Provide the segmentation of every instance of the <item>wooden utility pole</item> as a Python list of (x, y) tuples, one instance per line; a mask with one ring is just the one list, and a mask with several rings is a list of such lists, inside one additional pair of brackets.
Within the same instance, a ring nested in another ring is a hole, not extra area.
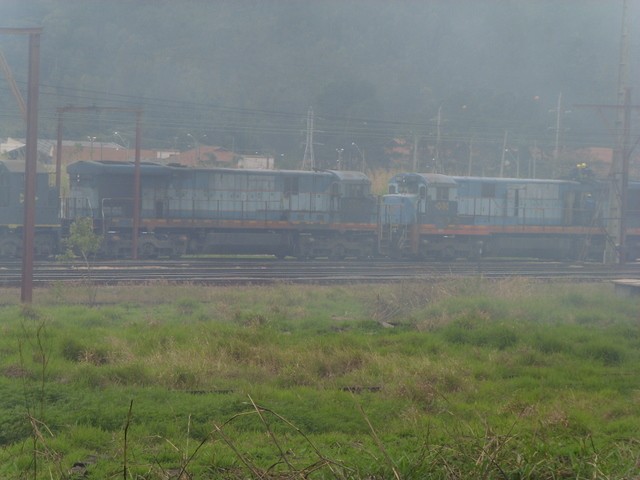
[(35, 224), (36, 180), (38, 150), (37, 148), (38, 108), (40, 43), (41, 28), (0, 28), (0, 33), (29, 35), (28, 74), (28, 90), (26, 114), (27, 131), (26, 138), (24, 208), (22, 262), (21, 301), (26, 304), (32, 302)]

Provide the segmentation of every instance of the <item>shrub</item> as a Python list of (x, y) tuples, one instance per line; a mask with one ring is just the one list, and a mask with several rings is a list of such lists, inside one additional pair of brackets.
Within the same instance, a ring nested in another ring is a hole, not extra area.
[(127, 385), (143, 386), (152, 384), (151, 378), (148, 372), (141, 364), (132, 364), (124, 365), (113, 368), (109, 373), (109, 377), (111, 381), (118, 384)]
[(571, 352), (571, 347), (567, 342), (558, 337), (558, 332), (552, 333), (538, 333), (533, 340), (533, 347), (542, 353), (547, 354)]
[(84, 362), (96, 365), (102, 365), (108, 363), (108, 352), (106, 349), (97, 347), (87, 347), (74, 338), (66, 338), (62, 343), (62, 357), (73, 362)]
[(624, 351), (620, 348), (611, 344), (599, 343), (593, 343), (583, 346), (583, 355), (589, 358), (602, 362), (603, 365), (608, 366), (616, 366), (620, 364), (624, 361)]
[(85, 349), (83, 344), (82, 344), (74, 338), (65, 338), (62, 343), (62, 354), (63, 358), (73, 362), (79, 362)]

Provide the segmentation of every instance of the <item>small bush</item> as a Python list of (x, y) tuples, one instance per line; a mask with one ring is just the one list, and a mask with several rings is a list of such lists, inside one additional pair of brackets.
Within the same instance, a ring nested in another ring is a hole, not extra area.
[(542, 353), (546, 354), (563, 353), (571, 352), (571, 347), (565, 341), (558, 337), (557, 333), (555, 334), (538, 333), (533, 340), (533, 347)]
[(65, 338), (62, 343), (62, 356), (67, 360), (74, 362), (79, 362), (85, 349), (84, 345), (80, 343), (80, 342), (73, 338)]
[(73, 362), (84, 362), (96, 365), (102, 365), (108, 363), (109, 359), (108, 351), (106, 349), (97, 347), (86, 347), (85, 345), (73, 338), (66, 338), (62, 344), (62, 357)]
[(180, 369), (175, 372), (174, 382), (174, 387), (178, 389), (195, 389), (198, 385), (198, 380), (197, 376), (194, 372), (184, 369)]
[(113, 368), (109, 373), (109, 377), (112, 382), (117, 384), (134, 386), (143, 386), (152, 384), (151, 378), (147, 370), (142, 365), (134, 363)]
[(583, 354), (584, 356), (601, 362), (604, 366), (616, 366), (620, 364), (624, 361), (624, 351), (616, 346), (608, 344), (592, 344), (584, 345)]

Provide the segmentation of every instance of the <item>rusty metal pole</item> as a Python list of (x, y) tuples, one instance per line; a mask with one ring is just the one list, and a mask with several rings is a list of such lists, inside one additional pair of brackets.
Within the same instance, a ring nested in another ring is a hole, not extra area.
[(32, 299), (35, 225), (36, 177), (37, 169), (37, 130), (38, 110), (40, 37), (41, 29), (36, 29), (29, 32), (29, 60), (28, 83), (27, 116), (26, 152), (25, 169), (24, 210), (22, 266), (21, 301), (25, 303), (31, 303)]
[(138, 239), (140, 220), (141, 196), (140, 173), (141, 130), (141, 121), (142, 111), (137, 109), (136, 114), (136, 127), (135, 150), (133, 201), (132, 237), (132, 259), (136, 260), (138, 257)]

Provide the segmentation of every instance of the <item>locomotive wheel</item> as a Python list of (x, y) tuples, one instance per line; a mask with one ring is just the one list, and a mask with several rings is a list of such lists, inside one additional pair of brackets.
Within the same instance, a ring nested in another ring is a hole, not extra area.
[(140, 248), (140, 253), (143, 258), (150, 259), (157, 258), (158, 254), (157, 249), (153, 243), (149, 242), (144, 242)]
[(19, 244), (12, 240), (6, 240), (0, 243), (0, 258), (16, 258), (20, 256), (20, 248)]
[(46, 257), (53, 254), (55, 250), (54, 243), (53, 239), (47, 235), (45, 235), (36, 237), (35, 242), (36, 254), (42, 257)]

